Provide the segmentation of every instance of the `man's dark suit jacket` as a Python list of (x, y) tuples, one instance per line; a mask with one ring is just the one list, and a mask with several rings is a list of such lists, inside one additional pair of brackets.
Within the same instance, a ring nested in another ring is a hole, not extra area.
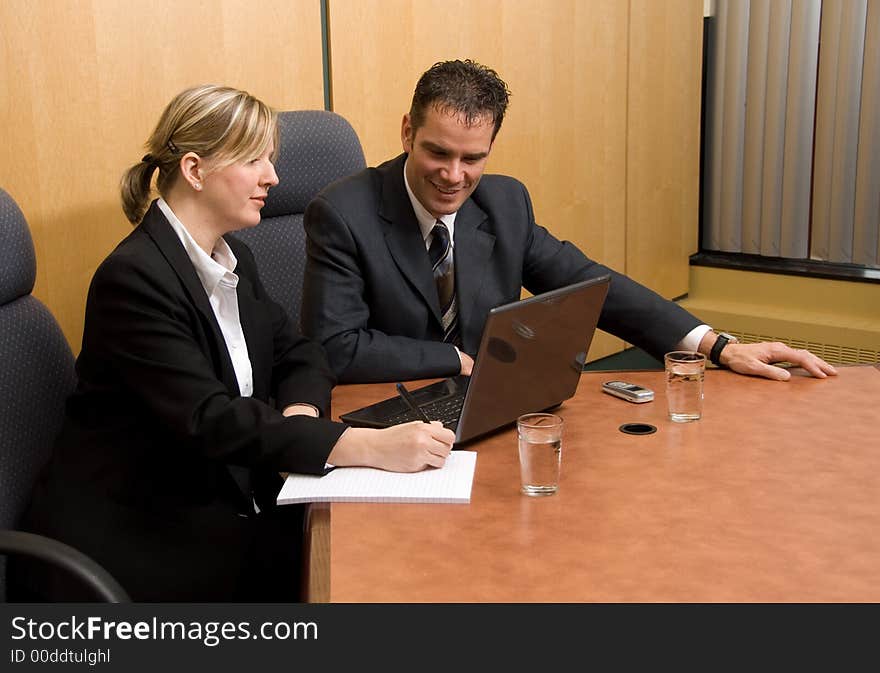
[[(332, 368), (342, 382), (368, 382), (455, 375), (461, 365), (453, 346), (443, 343), (440, 310), (428, 256), (403, 179), (404, 154), (375, 168), (370, 168), (330, 185), (311, 202), (305, 214), (308, 249), (302, 317), (305, 334), (324, 343)], [(593, 261), (569, 242), (561, 242), (536, 223), (528, 193), (523, 184), (507, 176), (484, 175), (473, 193), (456, 214), (454, 236), (454, 263), (463, 351), (475, 355), (490, 308), (519, 299), (522, 287), (535, 294), (608, 273), (613, 277), (598, 326), (662, 359), (700, 320), (645, 287)]]
[[(82, 349), (77, 361), (78, 386), (67, 405), (66, 419), (52, 459), (37, 485), (28, 515), (32, 529), (59, 538), (95, 558), (110, 571), (136, 600), (182, 601), (252, 599), (271, 600), (249, 594), (250, 581), (273, 581), (296, 584), (296, 553), (273, 554), (280, 549), (296, 550), (299, 543), (280, 522), (292, 510), (272, 511), (281, 470), (323, 474), (327, 456), (346, 426), (321, 418), (285, 417), (277, 410), (295, 402), (310, 403), (327, 413), (334, 380), (321, 347), (297, 334), (284, 311), (270, 299), (261, 285), (250, 249), (232, 237), (226, 238), (237, 259), (239, 313), (253, 370), (254, 396), (241, 398), (233, 366), (205, 290), (180, 241), (154, 202), (142, 222), (100, 265), (89, 289)], [(41, 587), (45, 593), (65, 596), (64, 581), (55, 577), (58, 587)], [(252, 493), (265, 510), (253, 517)], [(264, 576), (243, 578), (245, 571)]]

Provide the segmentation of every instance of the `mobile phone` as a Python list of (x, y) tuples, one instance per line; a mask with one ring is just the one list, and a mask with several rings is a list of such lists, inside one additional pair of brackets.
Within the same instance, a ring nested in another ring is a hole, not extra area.
[(602, 384), (602, 390), (609, 394), (634, 403), (643, 403), (653, 401), (654, 397), (654, 392), (647, 388), (631, 383), (618, 380), (613, 381), (607, 381)]

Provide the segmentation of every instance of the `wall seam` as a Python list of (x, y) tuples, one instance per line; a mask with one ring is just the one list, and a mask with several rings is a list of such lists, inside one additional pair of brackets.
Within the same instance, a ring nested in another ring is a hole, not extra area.
[(333, 105), (331, 67), (330, 26), (328, 0), (320, 0), (321, 31), (322, 53), (323, 87), (324, 109), (328, 111), (333, 111)]

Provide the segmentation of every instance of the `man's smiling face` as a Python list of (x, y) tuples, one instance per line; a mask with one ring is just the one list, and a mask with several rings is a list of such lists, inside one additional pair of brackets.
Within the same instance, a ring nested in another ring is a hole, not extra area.
[(401, 133), (403, 148), (409, 155), (406, 167), (407, 182), (417, 199), (435, 218), (457, 212), (476, 187), (483, 173), (492, 145), (494, 126), (493, 119), (488, 115), (478, 119), (476, 123), (467, 125), (463, 115), (432, 106), (426, 110), (424, 124), (417, 129), (413, 128), (409, 114), (404, 116)]

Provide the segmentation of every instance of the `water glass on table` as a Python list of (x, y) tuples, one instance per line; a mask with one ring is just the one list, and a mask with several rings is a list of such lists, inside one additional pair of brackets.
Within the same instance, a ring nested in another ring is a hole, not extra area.
[(666, 378), (666, 392), (668, 407), (668, 414), (671, 421), (681, 423), (695, 421), (701, 418), (703, 399), (703, 389), (706, 361), (706, 356), (702, 353), (686, 351), (676, 351), (665, 354), (664, 358)]
[(538, 496), (551, 495), (557, 492), (560, 472), (562, 439), (564, 422), (562, 418), (553, 414), (543, 413), (531, 413), (520, 416), (517, 421), (517, 426), (522, 492), (529, 496)]

